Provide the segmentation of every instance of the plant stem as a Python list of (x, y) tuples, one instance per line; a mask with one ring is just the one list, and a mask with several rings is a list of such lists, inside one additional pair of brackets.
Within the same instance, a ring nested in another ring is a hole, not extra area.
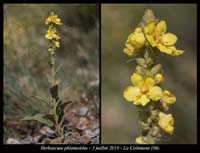
[[(56, 98), (53, 98), (53, 113), (55, 121), (55, 126), (57, 135), (60, 137), (63, 135), (63, 131), (61, 127), (59, 125), (58, 120), (58, 116), (56, 112)], [(54, 86), (56, 82), (55, 79), (55, 50), (52, 49), (51, 54), (51, 65), (52, 63), (51, 70), (51, 79), (52, 83), (51, 81), (51, 86)]]

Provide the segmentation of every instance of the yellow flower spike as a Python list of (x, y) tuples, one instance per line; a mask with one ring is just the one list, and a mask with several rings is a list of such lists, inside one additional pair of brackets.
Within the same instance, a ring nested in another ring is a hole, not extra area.
[(172, 114), (167, 114), (160, 112), (159, 115), (159, 119), (158, 124), (161, 128), (162, 130), (171, 135), (173, 134), (174, 130), (174, 120)]
[(55, 25), (55, 24), (59, 25), (63, 24), (61, 23), (61, 19), (58, 18), (58, 15), (57, 15), (52, 12), (51, 13), (49, 16), (49, 17), (46, 18), (45, 23), (47, 26), (48, 24), (48, 29), (45, 35), (45, 38), (50, 40), (50, 44), (51, 44), (50, 48), (48, 50), (51, 52), (55, 50), (55, 48), (60, 48), (60, 42), (58, 41), (60, 38), (60, 37), (57, 33), (57, 31)]
[(161, 53), (162, 52), (168, 54), (172, 56), (176, 56), (180, 55), (184, 53), (185, 52), (181, 50), (177, 50), (175, 46), (174, 46), (177, 41), (178, 38), (174, 34), (167, 32), (169, 33), (166, 33), (167, 27), (166, 22), (163, 20), (161, 20), (155, 27), (154, 24), (156, 24), (155, 21), (153, 21), (147, 24), (144, 28), (144, 32), (146, 37), (148, 41), (152, 47), (157, 47)]
[(160, 73), (159, 73), (155, 75), (154, 78), (156, 82), (156, 84), (162, 83), (164, 80), (164, 76)]
[(129, 56), (135, 56), (137, 54), (138, 50), (139, 49), (143, 47), (145, 43), (145, 41), (146, 41), (143, 33), (141, 28), (137, 27), (139, 28), (136, 28), (134, 32), (129, 35), (125, 45), (127, 47), (122, 51)]
[(162, 93), (164, 93), (162, 98), (161, 99), (162, 102), (164, 102), (169, 105), (174, 104), (176, 100), (176, 97), (171, 93), (167, 90), (163, 90), (165, 91)]

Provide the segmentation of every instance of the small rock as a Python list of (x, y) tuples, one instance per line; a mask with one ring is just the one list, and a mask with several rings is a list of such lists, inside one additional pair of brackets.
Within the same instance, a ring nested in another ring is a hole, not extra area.
[(77, 129), (81, 130), (85, 130), (89, 128), (90, 124), (89, 120), (85, 117), (81, 117), (79, 120), (79, 121), (76, 125)]
[(82, 116), (86, 116), (87, 112), (88, 112), (88, 108), (86, 107), (81, 107), (78, 113), (77, 114), (77, 115)]
[(35, 139), (31, 136), (27, 136), (27, 137), (19, 141), (21, 144), (31, 144), (35, 143), (34, 140)]
[(99, 141), (99, 137), (96, 137), (92, 139), (91, 144), (99, 144), (100, 142)]
[(91, 139), (86, 135), (82, 135), (84, 136), (81, 136), (80, 143), (83, 144), (88, 144), (89, 143)]
[(39, 140), (41, 136), (39, 135), (38, 135), (34, 137), (33, 136), (34, 142), (39, 143)]
[(98, 128), (94, 130), (94, 133), (97, 135), (99, 135), (99, 128)]
[(7, 142), (5, 143), (10, 144), (19, 144), (21, 143), (17, 140), (13, 138), (8, 138)]
[(85, 134), (88, 138), (92, 138), (96, 136), (96, 133), (90, 130), (85, 130), (85, 132), (84, 130)]
[(45, 126), (41, 128), (39, 132), (40, 132), (40, 134), (49, 136), (55, 133), (53, 130), (46, 126)]
[(75, 133), (71, 133), (66, 136), (65, 139), (64, 144), (80, 144), (80, 134), (76, 132)]

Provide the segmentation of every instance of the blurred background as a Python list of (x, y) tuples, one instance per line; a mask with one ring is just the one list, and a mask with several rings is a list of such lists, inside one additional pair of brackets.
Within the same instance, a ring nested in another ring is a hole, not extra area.
[(158, 19), (163, 19), (167, 21), (167, 31), (173, 33), (178, 36), (177, 48), (186, 51), (183, 55), (177, 57), (173, 57), (163, 54), (160, 57), (160, 63), (162, 64), (164, 72), (165, 80), (162, 86), (176, 95), (177, 100), (175, 104), (171, 106), (169, 111), (173, 114), (175, 121), (175, 131), (170, 141), (165, 142), (171, 144), (193, 144), (197, 143), (197, 66), (196, 62), (197, 40), (197, 6), (194, 4), (117, 4), (102, 4), (101, 38), (102, 42), (101, 53), (102, 64), (101, 71), (101, 85), (102, 90), (101, 95), (101, 116), (102, 120), (101, 124), (102, 128), (102, 143), (111, 144), (129, 144), (134, 143), (135, 137), (139, 135), (139, 131), (137, 122), (138, 114), (136, 107), (131, 103), (129, 103), (123, 98), (122, 93), (125, 87), (131, 84), (129, 79), (135, 68), (135, 62), (126, 63), (129, 57), (123, 53), (124, 44), (129, 34), (132, 33), (135, 28), (141, 20), (146, 9), (152, 9)]
[[(16, 138), (20, 138), (21, 134), (26, 134), (31, 128), (31, 123), (25, 126), (18, 120), (28, 115), (34, 114), (38, 112), (48, 112), (47, 108), (40, 102), (30, 97), (30, 96), (37, 95), (47, 99), (50, 96), (49, 91), (49, 84), (46, 76), (50, 73), (50, 70), (48, 64), (50, 57), (48, 50), (49, 45), (48, 40), (44, 38), (47, 28), (47, 27), (44, 23), (52, 10), (61, 18), (63, 25), (58, 27), (58, 33), (61, 37), (61, 47), (56, 50), (57, 58), (56, 63), (57, 65), (62, 64), (57, 76), (60, 81), (59, 92), (63, 100), (70, 100), (78, 103), (81, 98), (84, 99), (91, 100), (98, 105), (99, 88), (99, 6), (96, 4), (5, 4), (4, 7), (4, 143), (8, 137)], [(33, 126), (34, 130), (38, 130), (37, 126)]]

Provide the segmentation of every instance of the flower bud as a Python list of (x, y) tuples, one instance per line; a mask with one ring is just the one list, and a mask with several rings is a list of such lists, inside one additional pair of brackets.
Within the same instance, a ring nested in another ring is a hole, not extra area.
[(156, 82), (156, 84), (162, 83), (164, 80), (164, 78), (162, 74), (161, 73), (157, 73), (159, 74), (156, 74), (154, 78)]
[(151, 73), (154, 75), (158, 73), (159, 72), (160, 72), (162, 66), (160, 65), (162, 64), (158, 64), (156, 65), (151, 69)]
[(142, 58), (136, 58), (137, 65), (138, 64), (142, 66), (145, 64), (145, 60)]

